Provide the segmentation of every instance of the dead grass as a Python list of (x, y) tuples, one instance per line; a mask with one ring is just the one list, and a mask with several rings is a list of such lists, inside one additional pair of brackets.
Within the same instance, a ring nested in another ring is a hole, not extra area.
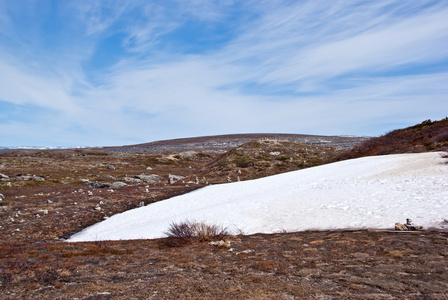
[(193, 243), (202, 242), (209, 242), (213, 240), (220, 240), (229, 235), (227, 228), (216, 224), (209, 224), (202, 222), (195, 222), (186, 220), (188, 221), (176, 223), (171, 223), (169, 227), (165, 233), (167, 236), (167, 238), (163, 240), (165, 245), (168, 246), (175, 247)]
[(414, 153), (430, 151), (448, 151), (448, 118), (438, 121), (427, 120), (419, 124), (403, 129), (394, 130), (384, 135), (364, 141), (352, 149), (345, 152), (338, 156), (336, 160), (342, 160), (365, 156), (380, 155), (400, 153)]
[[(125, 299), (136, 298), (171, 299), (282, 299), (323, 298), (366, 299), (370, 298), (429, 299), (443, 299), (447, 286), (448, 235), (438, 232), (431, 232), (399, 234), (382, 231), (338, 231), (334, 232), (309, 232), (229, 237), (232, 249), (220, 249), (205, 243), (185, 245), (181, 248), (160, 248), (160, 240), (143, 240), (81, 243), (5, 244), (0, 250), (0, 268), (2, 299), (32, 298), (37, 299), (60, 298), (99, 299), (104, 297)], [(350, 241), (345, 244), (336, 241)]]

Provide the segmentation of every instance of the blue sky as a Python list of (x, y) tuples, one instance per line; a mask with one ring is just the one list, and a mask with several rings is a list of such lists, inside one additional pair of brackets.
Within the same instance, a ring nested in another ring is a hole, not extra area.
[(0, 0), (0, 146), (47, 146), (122, 145), (174, 138), (236, 133), (286, 133), (336, 135), (380, 135), (394, 129), (413, 125), (427, 119), (438, 120), (448, 116), (448, 2), (433, 0), (376, 0), (325, 1), (229, 0), (131, 0), (127, 1), (91, 0)]

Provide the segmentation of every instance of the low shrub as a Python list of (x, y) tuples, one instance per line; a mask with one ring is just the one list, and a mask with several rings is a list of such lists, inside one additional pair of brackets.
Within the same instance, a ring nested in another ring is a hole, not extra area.
[(209, 224), (202, 222), (193, 222), (189, 220), (178, 223), (171, 223), (167, 231), (163, 233), (167, 235), (166, 241), (168, 245), (174, 246), (192, 243), (195, 242), (205, 242), (218, 239), (221, 239), (230, 234), (227, 229), (228, 228), (222, 226), (213, 224)]

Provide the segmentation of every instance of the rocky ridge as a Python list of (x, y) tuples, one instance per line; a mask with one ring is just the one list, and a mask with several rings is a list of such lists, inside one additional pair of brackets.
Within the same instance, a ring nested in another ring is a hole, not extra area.
[(346, 150), (350, 149), (361, 142), (370, 138), (366, 137), (342, 136), (323, 136), (313, 135), (291, 134), (261, 134), (237, 134), (197, 137), (157, 141), (148, 143), (118, 147), (105, 147), (100, 149), (104, 151), (129, 152), (135, 152), (169, 154), (190, 151), (213, 151), (221, 153), (225, 152), (249, 142), (265, 139), (272, 140), (277, 140), (310, 145), (330, 147), (336, 150)]

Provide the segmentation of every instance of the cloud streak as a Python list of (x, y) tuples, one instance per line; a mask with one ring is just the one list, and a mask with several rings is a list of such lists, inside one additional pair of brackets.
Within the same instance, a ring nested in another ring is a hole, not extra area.
[[(35, 54), (30, 49), (38, 46), (39, 37), (28, 43), (17, 35), (13, 38), (25, 47), (16, 52), (9, 41), (12, 32), (0, 33), (0, 110), (2, 102), (14, 106), (29, 105), (42, 108), (33, 116), (33, 129), (29, 124), (0, 117), (3, 138), (9, 145), (15, 139), (17, 144), (39, 143), (28, 134), (38, 128), (45, 133), (45, 143), (55, 145), (83, 145), (95, 143), (110, 145), (137, 143), (160, 139), (215, 134), (253, 132), (286, 132), (293, 133), (377, 135), (397, 127), (410, 125), (428, 118), (442, 118), (447, 110), (448, 20), (448, 5), (442, 1), (335, 1), (330, 4), (324, 1), (246, 1), (242, 4), (235, 1), (197, 1), (188, 2), (176, 1), (155, 2), (78, 1), (56, 7), (60, 14), (73, 10), (77, 12), (61, 29), (58, 34), (73, 34), (71, 38), (56, 39), (54, 49), (38, 48)], [(16, 33), (22, 32), (17, 14), (0, 15), (0, 22), (11, 19)], [(98, 66), (92, 63), (92, 57), (105, 57), (109, 55), (111, 64)], [(98, 47), (110, 38), (121, 36), (111, 47)], [(36, 53), (55, 53), (56, 48), (60, 54), (44, 58)], [(36, 16), (34, 26), (39, 27), (41, 20)]]

